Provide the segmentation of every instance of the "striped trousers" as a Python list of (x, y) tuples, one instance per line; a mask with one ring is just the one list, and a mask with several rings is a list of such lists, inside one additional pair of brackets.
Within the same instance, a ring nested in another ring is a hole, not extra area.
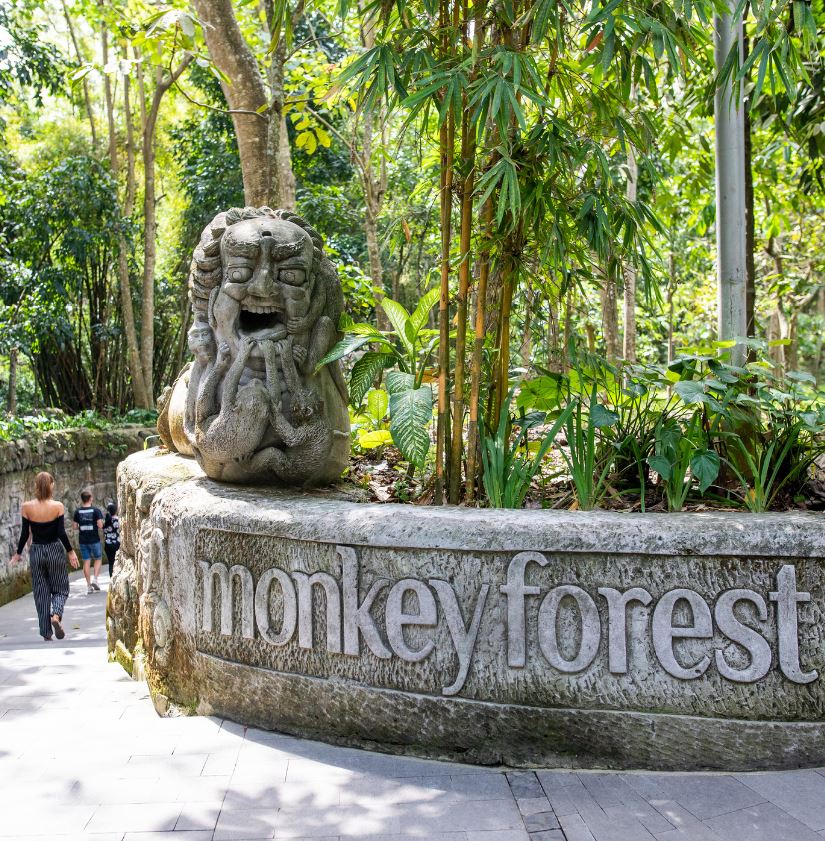
[(64, 607), (69, 594), (69, 583), (65, 548), (59, 540), (48, 544), (32, 544), (30, 551), (30, 566), (34, 599), (38, 617), (40, 634), (45, 637), (52, 637), (51, 615), (55, 614), (62, 618)]

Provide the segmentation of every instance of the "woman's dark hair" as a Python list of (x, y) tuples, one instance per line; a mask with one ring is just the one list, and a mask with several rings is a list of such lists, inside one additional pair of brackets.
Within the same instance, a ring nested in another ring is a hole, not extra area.
[(107, 510), (110, 515), (115, 515), (117, 511), (117, 507), (116, 503), (112, 502), (111, 502), (107, 504)]
[(49, 473), (44, 471), (37, 474), (35, 481), (35, 496), (38, 501), (51, 500), (54, 483), (54, 477)]

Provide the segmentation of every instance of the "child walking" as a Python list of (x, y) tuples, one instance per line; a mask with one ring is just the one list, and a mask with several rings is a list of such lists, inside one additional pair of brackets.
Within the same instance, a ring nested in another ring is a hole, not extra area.
[(112, 579), (114, 563), (117, 550), (120, 548), (120, 527), (116, 504), (112, 502), (107, 505), (107, 513), (105, 518), (103, 530), (104, 538), (104, 546), (107, 558), (110, 583)]
[(53, 636), (63, 640), (65, 633), (61, 623), (64, 607), (69, 594), (69, 583), (66, 562), (67, 555), (73, 568), (78, 569), (78, 559), (69, 541), (65, 528), (63, 503), (53, 499), (54, 479), (48, 472), (40, 472), (35, 479), (35, 499), (24, 502), (21, 511), (22, 526), (16, 554), (10, 559), (13, 565), (21, 560), (21, 555), (30, 537), (32, 542), (29, 558), (35, 604), (38, 617), (40, 634), (45, 641), (51, 641)]

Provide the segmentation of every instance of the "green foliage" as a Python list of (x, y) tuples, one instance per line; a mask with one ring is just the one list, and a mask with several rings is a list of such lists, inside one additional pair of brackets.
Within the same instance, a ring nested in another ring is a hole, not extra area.
[[(530, 425), (522, 408), (518, 417), (511, 416), (510, 411), (514, 390), (510, 390), (497, 427), (493, 434), (482, 432), (481, 443), (483, 466), (483, 484), (490, 506), (496, 508), (521, 508), (534, 478), (541, 471), (543, 460), (571, 413), (570, 407), (561, 412), (532, 453), (528, 436)], [(515, 436), (510, 435), (512, 427), (517, 427), (519, 431)]]
[(613, 426), (617, 420), (617, 416), (598, 401), (598, 392), (595, 383), (591, 389), (586, 413), (583, 408), (584, 400), (580, 397), (573, 398), (565, 424), (567, 439), (567, 449), (562, 449), (561, 453), (569, 470), (578, 506), (582, 510), (588, 511), (597, 506), (606, 490), (606, 482), (611, 464), (601, 443), (606, 440), (601, 430)]
[(664, 422), (657, 428), (655, 454), (648, 459), (649, 466), (658, 473), (664, 484), (666, 500), (670, 511), (681, 511), (691, 489), (693, 480), (698, 480), (700, 494), (704, 493), (718, 476), (720, 462), (718, 454), (702, 445), (701, 415), (696, 411), (684, 428), (678, 421), (672, 419)]
[(368, 450), (377, 449), (393, 443), (393, 438), (387, 422), (387, 415), (389, 407), (389, 396), (384, 389), (370, 389), (366, 395), (366, 399), (363, 411), (350, 410), (351, 432), (355, 446), (361, 450)]
[(88, 410), (75, 414), (69, 414), (53, 409), (43, 413), (2, 418), (0, 415), (0, 440), (9, 441), (27, 437), (31, 435), (51, 431), (80, 428), (101, 431), (137, 423), (147, 426), (155, 425), (157, 415), (155, 411), (141, 410), (133, 410), (122, 415), (106, 416), (92, 410)]

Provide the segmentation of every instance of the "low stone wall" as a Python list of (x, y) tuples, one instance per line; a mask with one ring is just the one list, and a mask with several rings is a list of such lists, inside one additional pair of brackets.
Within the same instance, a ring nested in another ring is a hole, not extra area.
[(0, 606), (28, 592), (32, 589), (27, 563), (8, 565), (20, 535), (20, 508), (24, 500), (34, 497), (34, 477), (40, 470), (49, 470), (56, 478), (56, 497), (63, 501), (67, 512), (67, 530), (70, 534), (71, 518), (78, 504), (80, 491), (90, 487), (99, 507), (116, 497), (115, 473), (118, 462), (125, 456), (142, 449), (147, 436), (156, 434), (153, 428), (126, 427), (112, 430), (100, 431), (81, 428), (33, 434), (29, 438), (0, 443), (0, 563)]
[(109, 644), (126, 664), (145, 652), (145, 673), (161, 710), (171, 701), (191, 710), (328, 741), (488, 763), (677, 769), (743, 769), (796, 767), (825, 763), (825, 531), (821, 515), (713, 513), (665, 515), (463, 509), (351, 503), (333, 491), (304, 493), (225, 486), (206, 479), (191, 459), (149, 451), (129, 457), (119, 468), (119, 497), (125, 521), (122, 557), (110, 597)]

